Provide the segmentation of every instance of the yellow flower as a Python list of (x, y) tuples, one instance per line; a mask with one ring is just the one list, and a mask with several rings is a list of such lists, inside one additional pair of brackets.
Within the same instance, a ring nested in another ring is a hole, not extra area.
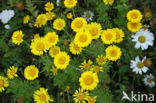
[(27, 80), (33, 80), (37, 78), (38, 76), (38, 72), (39, 72), (37, 67), (34, 66), (36, 65), (29, 65), (31, 66), (27, 66), (24, 70), (24, 75)]
[(34, 101), (37, 103), (47, 103), (55, 101), (54, 100), (50, 98), (50, 97), (47, 91), (48, 91), (48, 89), (42, 88), (39, 89), (41, 90), (36, 90), (33, 95)]
[(104, 30), (101, 35), (102, 42), (105, 44), (111, 44), (115, 41), (116, 37), (116, 34), (114, 30), (112, 29), (106, 29), (108, 30)]
[(128, 22), (127, 25), (128, 30), (132, 32), (137, 32), (142, 28), (142, 24), (139, 22)]
[(0, 76), (0, 92), (2, 92), (6, 89), (5, 88), (9, 86), (9, 83), (7, 78), (2, 76)]
[(52, 10), (53, 10), (54, 6), (55, 5), (51, 2), (47, 2), (45, 5), (45, 10), (49, 12)]
[(82, 89), (87, 90), (94, 90), (97, 86), (99, 82), (99, 80), (97, 74), (98, 73), (94, 73), (90, 71), (87, 71), (82, 73), (80, 79), (79, 77), (80, 87), (81, 85)]
[(54, 59), (54, 63), (57, 68), (62, 69), (66, 69), (69, 64), (70, 60), (70, 56), (65, 52), (61, 52), (55, 56)]
[(49, 55), (53, 58), (54, 57), (58, 54), (60, 53), (60, 47), (58, 46), (55, 46), (51, 47), (49, 51)]
[(75, 103), (87, 103), (85, 102), (89, 96), (89, 94), (86, 90), (85, 92), (84, 90), (79, 88), (79, 89), (75, 91), (74, 95), (73, 95)]
[(10, 69), (7, 70), (7, 75), (9, 79), (14, 79), (14, 77), (18, 77), (17, 73), (16, 75), (18, 68), (14, 66), (11, 66)]
[(112, 61), (116, 61), (116, 60), (120, 59), (120, 57), (122, 54), (121, 50), (120, 49), (120, 48), (115, 45), (111, 46), (108, 46), (105, 51), (106, 52), (106, 56), (108, 60)]
[(69, 46), (70, 46), (70, 52), (73, 54), (77, 55), (81, 53), (82, 49), (82, 48), (78, 46), (78, 45), (73, 42), (71, 42)]
[(64, 91), (68, 93), (70, 89), (70, 86), (66, 86), (65, 90)]
[(42, 55), (45, 50), (46, 53), (46, 44), (44, 39), (42, 38), (35, 38), (37, 39), (33, 39), (30, 46), (31, 50), (31, 52), (35, 55)]
[(81, 63), (80, 68), (86, 70), (90, 70), (91, 68), (91, 66), (93, 62), (89, 59), (87, 62), (85, 59), (83, 63)]
[(77, 2), (77, 0), (64, 0), (64, 4), (66, 8), (72, 8), (76, 6)]
[(114, 28), (112, 29), (116, 32), (116, 36), (115, 43), (121, 43), (119, 42), (123, 41), (123, 37), (125, 36), (123, 31), (121, 31), (123, 30), (118, 28)]
[(47, 16), (45, 15), (47, 14), (41, 14), (37, 16), (34, 26), (38, 27), (42, 27), (42, 26), (46, 25), (46, 24), (48, 20)]
[(66, 17), (69, 19), (71, 19), (73, 15), (72, 14), (71, 12), (70, 12), (66, 14)]
[(144, 16), (145, 16), (146, 19), (150, 19), (152, 17), (152, 13), (150, 12), (145, 12)]
[(132, 9), (134, 10), (130, 10), (127, 14), (127, 19), (131, 22), (140, 22), (142, 18), (142, 15), (140, 11), (136, 9)]
[(90, 33), (92, 37), (92, 39), (98, 39), (101, 34), (101, 30), (102, 28), (100, 24), (95, 22), (90, 23), (92, 24), (88, 24), (86, 28)]
[(28, 14), (27, 16), (25, 16), (23, 20), (23, 24), (27, 24), (30, 18)]
[(38, 33), (34, 35), (34, 39), (40, 38), (40, 37), (39, 33)]
[(54, 75), (56, 75), (58, 71), (58, 69), (53, 66), (52, 67), (51, 71), (52, 71)]
[(49, 32), (44, 36), (44, 40), (46, 44), (46, 49), (49, 50), (49, 48), (50, 48), (55, 45), (56, 45), (58, 41), (59, 41), (58, 36), (55, 32)]
[(47, 12), (46, 15), (48, 20), (53, 20), (56, 16), (57, 15), (53, 12)]
[(96, 58), (96, 63), (99, 65), (103, 66), (106, 62), (107, 60), (106, 56), (103, 56), (102, 54), (100, 55)]
[(89, 96), (87, 101), (89, 102), (87, 103), (95, 103), (96, 101), (96, 96), (92, 97)]
[(82, 17), (78, 17), (74, 19), (71, 24), (71, 29), (72, 27), (73, 31), (77, 32), (84, 29), (86, 27), (87, 23), (86, 19)]
[(58, 19), (54, 20), (53, 24), (53, 28), (57, 30), (63, 30), (66, 24), (64, 19)]
[(103, 0), (106, 6), (107, 5), (112, 5), (114, 2), (114, 0)]
[(23, 35), (24, 37), (23, 31), (19, 30), (18, 30), (14, 32), (13, 31), (12, 38), (12, 42), (15, 44), (20, 45), (23, 41)]
[(92, 71), (97, 73), (101, 71), (102, 73), (103, 71), (103, 67), (98, 66), (96, 65), (92, 65), (91, 69), (92, 67), (91, 71), (92, 69)]
[(79, 31), (81, 32), (77, 32), (74, 39), (74, 43), (78, 45), (80, 47), (87, 47), (90, 43), (91, 45), (92, 39), (91, 34), (87, 31)]

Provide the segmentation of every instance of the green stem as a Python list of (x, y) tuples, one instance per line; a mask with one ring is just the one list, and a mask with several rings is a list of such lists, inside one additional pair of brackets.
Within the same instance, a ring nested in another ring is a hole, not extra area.
[(80, 69), (70, 64), (68, 65), (75, 69), (81, 72), (82, 72), (84, 71)]
[(69, 103), (70, 103), (70, 100), (69, 93), (67, 93), (68, 95), (68, 99)]

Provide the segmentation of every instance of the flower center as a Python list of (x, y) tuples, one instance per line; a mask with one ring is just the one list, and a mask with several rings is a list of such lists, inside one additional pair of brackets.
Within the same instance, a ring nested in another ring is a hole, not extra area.
[(95, 66), (94, 69), (94, 71), (99, 72), (100, 70), (99, 66)]
[(74, 48), (75, 50), (79, 50), (79, 46), (75, 44), (74, 43)]
[(134, 12), (131, 14), (131, 17), (134, 19), (138, 18), (138, 13)]
[(81, 92), (77, 94), (77, 96), (78, 100), (83, 101), (85, 96), (85, 94)]
[(20, 34), (16, 36), (16, 40), (19, 41), (23, 40), (22, 39), (22, 34), (21, 36)]
[(137, 65), (138, 68), (141, 69), (142, 69), (144, 65), (143, 64), (142, 62), (139, 62)]
[(51, 70), (55, 73), (57, 73), (57, 69), (55, 69)]
[(3, 87), (4, 85), (4, 81), (2, 80), (0, 80), (0, 87)]
[(40, 97), (41, 102), (42, 101), (46, 101), (46, 95), (45, 94), (41, 94)]
[(59, 58), (59, 64), (64, 64), (66, 62), (66, 58), (63, 56)]
[(90, 31), (90, 33), (93, 35), (91, 36), (95, 36), (99, 33), (98, 32), (97, 28), (92, 28)]
[(138, 41), (142, 43), (146, 42), (146, 38), (143, 36), (139, 36)]
[(150, 83), (152, 82), (152, 79), (151, 78), (147, 78), (147, 82)]
[(118, 54), (117, 53), (116, 50), (111, 50), (110, 53), (111, 56), (114, 57)]
[(89, 65), (88, 63), (84, 65), (84, 69), (88, 70), (90, 67), (90, 63)]
[(112, 38), (112, 34), (108, 33), (109, 34), (105, 34), (107, 35), (105, 36), (107, 40), (111, 40)]
[(73, 5), (74, 4), (74, 0), (68, 0), (68, 5)]
[(131, 28), (135, 29), (136, 27), (137, 29), (138, 24), (139, 23), (131, 23)]
[(81, 36), (80, 34), (79, 41), (82, 42), (86, 42), (87, 40), (87, 36), (82, 34)]
[(75, 27), (77, 28), (81, 28), (83, 26), (83, 22), (81, 20), (77, 20), (75, 23)]
[(51, 36), (51, 38), (50, 36), (48, 40), (50, 43), (54, 43), (55, 41), (55, 37)]
[(91, 16), (90, 12), (89, 14), (88, 12), (86, 15), (87, 18), (90, 18)]
[(29, 75), (32, 77), (34, 77), (36, 73), (37, 72), (33, 69), (32, 68), (29, 72)]
[(15, 70), (11, 70), (11, 74), (14, 75), (16, 74)]
[(54, 49), (53, 51), (53, 55), (55, 55), (59, 53), (59, 50), (58, 49)]
[(63, 27), (63, 23), (61, 22), (60, 21), (57, 25), (58, 28), (62, 28)]
[(95, 102), (94, 98), (89, 97), (91, 98), (88, 99), (88, 103), (95, 103)]
[(87, 74), (84, 78), (84, 80), (83, 80), (86, 85), (91, 85), (92, 84), (94, 80), (92, 76), (88, 75)]
[(36, 49), (39, 51), (42, 51), (44, 48), (44, 44), (43, 43), (39, 43), (36, 45)]

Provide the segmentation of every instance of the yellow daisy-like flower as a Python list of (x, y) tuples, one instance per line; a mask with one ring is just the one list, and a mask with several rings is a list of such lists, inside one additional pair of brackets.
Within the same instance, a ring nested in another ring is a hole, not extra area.
[(66, 14), (66, 16), (68, 19), (72, 19), (73, 16), (71, 12), (70, 12)]
[(106, 56), (103, 56), (102, 54), (100, 55), (96, 58), (96, 63), (99, 65), (103, 66), (106, 62), (107, 60)]
[(100, 24), (95, 22), (90, 23), (92, 24), (88, 24), (86, 28), (90, 33), (92, 37), (92, 39), (98, 39), (101, 34), (101, 30), (102, 28)]
[(127, 14), (127, 19), (131, 22), (140, 22), (142, 18), (142, 15), (140, 11), (136, 9), (132, 9), (134, 10), (130, 10)]
[(81, 32), (77, 32), (74, 39), (74, 43), (78, 45), (80, 47), (87, 47), (90, 43), (91, 45), (92, 39), (91, 34), (87, 31), (79, 31)]
[(20, 45), (23, 41), (23, 37), (24, 35), (22, 30), (18, 30), (14, 32), (13, 33), (11, 39), (12, 37), (12, 42), (15, 44)]
[(36, 90), (33, 95), (34, 101), (37, 103), (47, 103), (55, 101), (54, 100), (50, 98), (50, 97), (47, 91), (48, 91), (48, 89), (42, 88), (39, 89), (41, 90)]
[(112, 29), (106, 29), (108, 30), (104, 30), (101, 35), (102, 42), (105, 44), (111, 44), (115, 41), (116, 37), (116, 34), (114, 30)]
[(87, 103), (95, 103), (96, 101), (97, 96), (96, 98), (96, 96), (92, 97), (89, 96), (87, 101), (89, 102)]
[(123, 41), (124, 36), (125, 36), (123, 31), (122, 30), (122, 29), (117, 28), (113, 28), (113, 29), (116, 33), (116, 38), (114, 42), (117, 43), (119, 43)]
[(75, 103), (87, 103), (85, 101), (88, 99), (89, 95), (90, 94), (86, 91), (84, 91), (84, 90), (79, 88), (79, 89), (75, 91), (74, 95), (73, 95)]
[(53, 12), (47, 12), (46, 15), (48, 20), (53, 20), (56, 16), (57, 15)]
[(37, 16), (34, 26), (38, 27), (42, 27), (42, 26), (46, 25), (46, 24), (48, 20), (47, 15), (45, 14), (41, 14)]
[(30, 16), (28, 15), (26, 16), (25, 16), (23, 20), (23, 24), (27, 24), (29, 22)]
[(14, 79), (14, 77), (18, 77), (17, 73), (16, 75), (18, 68), (14, 66), (11, 66), (10, 69), (7, 70), (7, 75), (9, 79)]
[(45, 10), (49, 12), (54, 9), (54, 4), (51, 2), (47, 2), (45, 5)]
[(55, 20), (54, 20), (53, 24), (53, 28), (57, 30), (63, 30), (66, 24), (66, 23), (64, 19), (57, 19)]
[(53, 66), (52, 67), (51, 71), (53, 72), (54, 76), (55, 75), (58, 73), (58, 69)]
[(58, 54), (60, 53), (60, 47), (58, 46), (55, 46), (51, 47), (49, 51), (49, 55), (53, 58), (54, 57)]
[(103, 0), (106, 6), (107, 5), (112, 5), (114, 2), (114, 0)]
[(64, 0), (64, 4), (66, 8), (72, 8), (76, 6), (77, 2), (77, 0)]
[(81, 63), (80, 68), (86, 70), (90, 70), (91, 69), (91, 65), (94, 63), (89, 59), (87, 62), (85, 59), (83, 63)]
[(116, 61), (116, 60), (120, 59), (120, 58), (122, 54), (121, 49), (115, 45), (111, 46), (108, 46), (105, 51), (106, 52), (106, 56), (108, 60), (112, 61)]
[(56, 67), (60, 69), (64, 69), (67, 68), (68, 64), (69, 65), (70, 60), (70, 56), (65, 52), (61, 52), (55, 56), (54, 59), (54, 63)]
[(9, 86), (8, 78), (1, 76), (0, 77), (0, 92), (2, 92), (6, 89), (5, 88)]
[(58, 41), (59, 41), (58, 36), (55, 32), (49, 32), (44, 36), (44, 40), (46, 44), (46, 49), (49, 50), (49, 48), (50, 48), (55, 45), (56, 45)]
[(34, 66), (36, 65), (29, 65), (31, 66), (27, 66), (24, 70), (24, 75), (27, 80), (33, 80), (37, 78), (38, 77), (38, 73), (39, 71), (37, 67)]
[(76, 55), (80, 54), (83, 48), (79, 47), (78, 45), (73, 42), (71, 42), (69, 46), (70, 46), (70, 52), (75, 55)]
[(74, 19), (71, 24), (71, 29), (72, 27), (73, 31), (77, 32), (84, 29), (86, 27), (87, 23), (86, 19), (82, 17), (78, 17)]
[(39, 38), (40, 38), (40, 37), (39, 33), (38, 33), (34, 35), (34, 39), (32, 40)]
[(142, 23), (138, 22), (128, 22), (127, 25), (128, 30), (132, 32), (138, 32), (142, 27)]
[(37, 39), (33, 39), (30, 46), (31, 50), (31, 52), (35, 55), (42, 55), (45, 50), (46, 53), (46, 44), (44, 39), (42, 38), (35, 38)]
[(91, 69), (92, 67), (91, 71), (92, 69), (92, 71), (97, 73), (101, 71), (102, 73), (103, 71), (103, 67), (101, 67), (97, 65), (92, 65)]
[(97, 74), (98, 73), (94, 73), (90, 71), (87, 71), (82, 73), (80, 79), (79, 77), (80, 87), (81, 85), (82, 89), (87, 90), (94, 90), (97, 86), (99, 82), (99, 80)]

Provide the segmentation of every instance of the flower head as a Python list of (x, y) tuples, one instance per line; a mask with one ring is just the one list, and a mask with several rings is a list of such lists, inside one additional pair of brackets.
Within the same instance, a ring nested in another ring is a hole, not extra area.
[(0, 92), (2, 92), (6, 89), (5, 88), (9, 86), (9, 83), (7, 78), (2, 76), (0, 76)]
[(140, 22), (142, 18), (142, 15), (140, 11), (136, 9), (132, 9), (134, 10), (130, 10), (127, 14), (127, 19), (132, 22)]
[(92, 21), (94, 16), (94, 13), (90, 11), (85, 11), (87, 12), (83, 12), (85, 13), (81, 16), (83, 17), (88, 21)]
[(71, 42), (69, 46), (70, 46), (70, 52), (75, 55), (76, 55), (80, 54), (83, 48), (79, 47), (78, 45), (73, 42)]
[(63, 30), (66, 24), (64, 19), (57, 19), (55, 20), (54, 20), (53, 24), (53, 28), (60, 31), (61, 30)]
[(155, 86), (154, 77), (152, 74), (148, 74), (150, 75), (146, 75), (143, 80), (143, 81), (145, 85), (151, 87)]
[(18, 68), (14, 66), (11, 66), (7, 71), (7, 75), (9, 79), (14, 79), (14, 77), (18, 77), (17, 72)]
[(86, 70), (90, 70), (93, 62), (89, 59), (87, 62), (85, 59), (83, 63), (81, 63), (80, 68)]
[(25, 24), (29, 22), (30, 16), (28, 15), (26, 16), (25, 16), (23, 20), (23, 24)]
[(41, 14), (37, 16), (34, 26), (38, 27), (42, 27), (42, 26), (46, 25), (46, 24), (48, 20), (47, 15), (45, 14)]
[(24, 37), (23, 31), (19, 30), (15, 31), (14, 31), (11, 38), (12, 38), (12, 42), (15, 44), (20, 45), (23, 41), (23, 35)]
[(45, 10), (49, 12), (52, 10), (53, 10), (54, 6), (55, 5), (51, 2), (47, 2), (45, 5)]
[(72, 8), (76, 6), (77, 2), (77, 0), (64, 0), (64, 4), (66, 8)]

